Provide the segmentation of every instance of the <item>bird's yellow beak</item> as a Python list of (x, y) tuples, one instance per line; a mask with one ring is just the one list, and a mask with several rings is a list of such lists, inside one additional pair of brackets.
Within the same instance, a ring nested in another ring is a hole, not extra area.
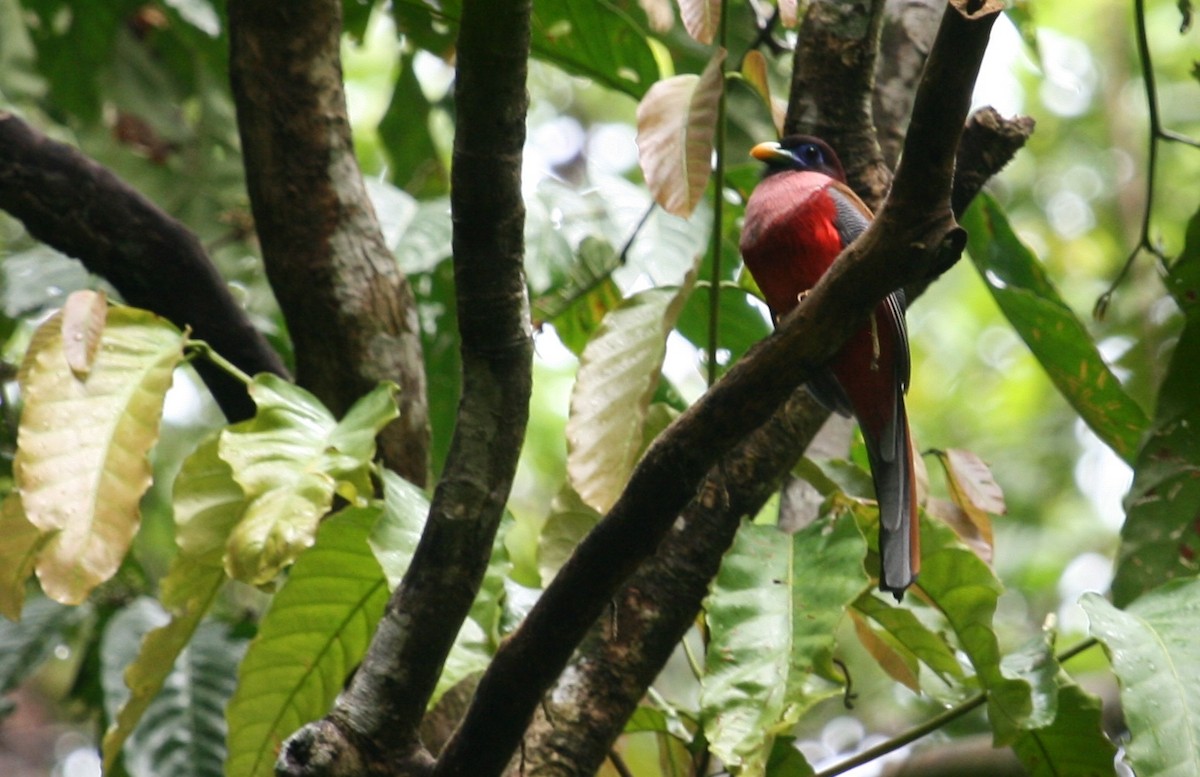
[(750, 154), (754, 158), (764, 162), (777, 161), (788, 157), (787, 152), (782, 149), (781, 145), (777, 142), (764, 142), (756, 145), (751, 149)]

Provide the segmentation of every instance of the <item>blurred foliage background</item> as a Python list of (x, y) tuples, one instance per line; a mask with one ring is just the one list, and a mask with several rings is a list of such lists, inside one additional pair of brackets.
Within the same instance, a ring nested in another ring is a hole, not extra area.
[[(989, 187), (1136, 401), (1149, 416), (1183, 318), (1163, 287), (1163, 264), (1147, 251), (1138, 252), (1101, 320), (1090, 314), (1138, 245), (1147, 194), (1148, 114), (1131, 4), (1123, 0), (1025, 2), (996, 26), (975, 102), (1038, 120), (1033, 140)], [(289, 342), (256, 257), (227, 76), (224, 9), (206, 0), (0, 0), (0, 109), (14, 112), (110, 168), (195, 231), (281, 353)], [(1075, 600), (1086, 590), (1105, 592), (1111, 580), (1131, 468), (1085, 427), (1002, 316), (977, 271), (965, 260), (936, 283), (908, 312), (914, 367), (908, 410), (920, 449), (966, 448), (989, 463), (1006, 497), (1008, 514), (996, 519), (995, 568), (1008, 589), (1001, 601), (1002, 647), (1010, 648), (1036, 633), (1049, 615), (1057, 618), (1068, 645), (1087, 629)], [(420, 298), (434, 427), (436, 468), (445, 456), (457, 393), (446, 171), (452, 140), (452, 66), (434, 53), (450, 47), (444, 31), (411, 11), (418, 1), (385, 4), (347, 0), (344, 63), (356, 148), (387, 237)], [(649, 202), (637, 164), (634, 113), (644, 80), (606, 87), (604, 74), (573, 66), (551, 31), (542, 30), (543, 55), (532, 63), (525, 173), (529, 280), (533, 299), (562, 286), (565, 270), (584, 255), (603, 263), (629, 248), (613, 280), (620, 291), (679, 283), (693, 255), (705, 248), (712, 213), (705, 202), (689, 222), (655, 211), (638, 231)], [(554, 498), (564, 483), (568, 402), (581, 341), (597, 322), (582, 316), (543, 327), (538, 335), (531, 425), (510, 507), (516, 522), (504, 540), (513, 560), (512, 591), (541, 586), (547, 559), (540, 534)], [(29, 238), (15, 221), (0, 215), (0, 325), (6, 362), (18, 363), (31, 326), (73, 289), (101, 285), (74, 262)], [(1148, 1), (1146, 20), (1164, 127), (1200, 136), (1196, 30), (1187, 30), (1180, 2)], [(73, 727), (53, 741), (74, 708), (21, 704), (22, 714), (3, 723), (3, 740), (17, 774), (88, 775), (90, 744)], [(1181, 144), (1163, 143), (1154, 191), (1149, 238), (1168, 257), (1180, 253), (1187, 223), (1199, 204), (1200, 152)], [(668, 344), (664, 408), (695, 397), (704, 389), (705, 320), (698, 294)], [(807, 732), (815, 758), (858, 748), (926, 703), (899, 689), (894, 707), (871, 706)], [(157, 464), (163, 484), (202, 432), (220, 422), (202, 390), (184, 382), (170, 396)], [(733, 84), (727, 154), (730, 187), (745, 193), (758, 175), (744, 150), (774, 134), (770, 118), (750, 90)], [(674, 72), (699, 72), (707, 55), (675, 25), (647, 39), (628, 41), (630, 58)], [(170, 553), (169, 498), (152, 491), (136, 553), (149, 578), (160, 574)], [(770, 329), (758, 307), (732, 291), (721, 341), (722, 368)], [(21, 698), (61, 699), (81, 657), (64, 643)], [(743, 52), (755, 34), (756, 4), (731, 5), (730, 51)], [(740, 204), (732, 194), (724, 226), (729, 255), (736, 244)], [(771, 58), (775, 94), (786, 94), (790, 55)], [(5, 451), (15, 444), (11, 390), (6, 397)], [(867, 672), (854, 677), (860, 693), (886, 681)], [(935, 459), (927, 457), (932, 491), (945, 494)], [(778, 30), (780, 43), (794, 43), (794, 32)]]

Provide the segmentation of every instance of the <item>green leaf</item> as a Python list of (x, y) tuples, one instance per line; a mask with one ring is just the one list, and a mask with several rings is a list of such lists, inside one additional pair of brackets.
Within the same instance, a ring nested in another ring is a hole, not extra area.
[[(872, 592), (864, 592), (854, 603), (852, 613), (855, 617), (861, 639), (863, 629), (869, 629), (882, 644), (863, 642), (887, 673), (916, 692), (920, 690), (915, 662), (919, 661), (927, 666), (945, 683), (963, 678), (963, 670), (946, 638), (923, 624), (910, 609), (890, 606)], [(878, 628), (871, 629), (866, 619), (878, 624)]]
[(723, 562), (705, 607), (710, 636), (701, 699), (703, 727), (712, 751), (728, 766), (742, 769), (741, 774), (762, 774), (771, 752), (773, 735), (787, 731), (812, 704), (837, 690), (816, 676), (817, 667), (827, 661), (835, 644), (835, 627), (862, 588), (861, 560), (864, 552), (862, 538), (851, 520), (844, 518), (830, 522), (818, 522), (790, 537), (772, 526), (744, 524)]
[(382, 476), (384, 488), (384, 516), (370, 532), (368, 543), (387, 580), (390, 591), (397, 587), (408, 568), (427, 519), (430, 505), (428, 498), (422, 490), (390, 470), (384, 470)]
[(248, 389), (259, 410), (254, 419), (221, 432), (218, 454), (232, 467), (234, 479), (242, 486), (248, 505), (229, 539), (225, 566), (230, 577), (254, 584), (267, 584), (312, 543), (317, 523), (329, 509), (335, 489), (349, 500), (361, 499), (369, 489), (368, 470), (374, 451), (374, 435), (397, 414), (390, 384), (378, 387), (352, 406), (341, 423), (336, 423), (327, 409), (310, 393), (272, 374), (257, 376)]
[(531, 305), (535, 321), (553, 321), (593, 292), (608, 287), (614, 288), (611, 281), (612, 272), (620, 266), (620, 259), (611, 243), (601, 237), (590, 235), (582, 240), (563, 278), (547, 293), (534, 300)]
[(224, 578), (224, 554), (229, 537), (241, 517), (247, 501), (242, 488), (235, 479), (231, 467), (219, 454), (221, 431), (216, 431), (206, 437), (184, 461), (175, 479), (172, 500), (176, 524), (176, 542), (180, 550), (177, 560), (163, 582), (162, 602), (168, 607), (181, 606), (191, 598), (192, 575), (175, 573), (175, 569), (184, 559), (219, 573)]
[(140, 520), (139, 502), (152, 480), (147, 454), (157, 440), (164, 396), (171, 384), (173, 369), (182, 360), (183, 335), (166, 321), (140, 309), (111, 306), (98, 353), (89, 373), (77, 379), (67, 362), (60, 312), (43, 323), (35, 334), (19, 373), (24, 402), (13, 471), (27, 518), (44, 535), (51, 535), (39, 554), (35, 567), (45, 593), (68, 605), (81, 603), (92, 589), (113, 575), (124, 558)]
[(1044, 631), (1017, 650), (1007, 653), (1001, 660), (1001, 672), (1004, 677), (1021, 681), (1029, 686), (1030, 713), (1019, 722), (1021, 730), (1031, 730), (1043, 728), (1054, 721), (1058, 712), (1058, 688), (1057, 679), (1060, 673), (1060, 667), (1054, 655), (1052, 632)]
[(94, 121), (99, 118), (101, 108), (100, 77), (107, 69), (116, 47), (116, 40), (130, 15), (136, 10), (137, 3), (132, 0), (113, 2), (106, 0), (77, 0), (64, 18), (57, 18), (61, 8), (59, 3), (42, 2), (30, 4), (29, 12), (39, 14), (38, 23), (28, 25), (37, 50), (38, 69), (49, 81), (51, 102), (57, 109), (76, 116), (86, 122)]
[(202, 566), (192, 559), (182, 558), (173, 563), (170, 578), (187, 581), (171, 583), (176, 590), (186, 585), (188, 597), (165, 623), (149, 624), (138, 634), (138, 638), (144, 637), (138, 650), (131, 648), (123, 653), (122, 667), (128, 662), (123, 674), (124, 684), (119, 695), (110, 690), (105, 696), (116, 700), (108, 706), (111, 724), (102, 741), (102, 754), (106, 772), (112, 769), (125, 744), (148, 714), (153, 711), (153, 703), (170, 679), (173, 668), (191, 640), (225, 580), (222, 570)]
[(173, 502), (177, 526), (176, 541), (180, 549), (161, 583), (161, 603), (170, 611), (170, 621), (147, 632), (136, 657), (131, 655), (124, 675), (128, 691), (120, 707), (111, 717), (111, 725), (101, 745), (106, 764), (114, 763), (125, 742), (134, 732), (169, 678), (173, 667), (193, 636), (226, 580), (223, 558), (228, 536), (241, 517), (245, 502), (241, 488), (234, 479), (229, 465), (218, 456), (219, 433), (206, 437), (184, 462), (175, 480)]
[(20, 619), (25, 597), (28, 579), (33, 572), (37, 556), (44, 544), (53, 535), (43, 535), (25, 516), (19, 495), (16, 491), (11, 491), (0, 504), (0, 614), (14, 621)]
[(401, 269), (408, 275), (429, 272), (451, 255), (451, 224), (448, 196), (419, 202), (416, 209), (408, 220), (397, 224), (401, 237), (394, 250)]
[[(922, 567), (916, 584), (925, 599), (942, 613), (974, 667), (980, 684), (988, 691), (988, 712), (997, 746), (1010, 743), (1022, 728), (1042, 725), (1044, 721), (1034, 703), (1033, 690), (1028, 681), (1007, 676), (1001, 668), (1001, 654), (994, 629), (993, 618), (1002, 587), (988, 566), (958, 540), (951, 529), (938, 522), (926, 520), (921, 523)], [(876, 532), (877, 523), (873, 522), (866, 529), (872, 537)]]
[(977, 198), (961, 221), (969, 233), (968, 249), (975, 266), (1001, 310), (1030, 349), (1057, 388), (1099, 438), (1127, 461), (1131, 459), (1149, 422), (1142, 409), (1130, 398), (1098, 352), (1086, 328), (1061, 299), (1033, 253), (1021, 243), (998, 204), (984, 193)]
[(26, 250), (6, 255), (0, 267), (0, 275), (3, 279), (0, 289), (0, 302), (6, 315), (13, 318), (30, 315), (62, 304), (64, 294), (87, 288), (89, 284), (88, 273), (79, 262), (47, 246), (39, 244)]
[[(735, 363), (754, 345), (769, 335), (772, 329), (759, 308), (751, 303), (751, 295), (744, 290), (728, 284), (723, 284), (720, 291), (718, 347), (730, 351), (729, 364)], [(690, 296), (679, 319), (678, 328), (681, 334), (702, 350), (707, 342), (709, 335), (709, 303), (710, 287), (703, 287)]]
[(811, 777), (816, 774), (796, 745), (796, 738), (789, 736), (782, 736), (775, 739), (765, 773), (771, 777)]
[(67, 607), (41, 596), (29, 600), (20, 614), (21, 618), (18, 622), (0, 620), (0, 694), (7, 694), (14, 690), (30, 675), (52, 656), (56, 647), (63, 644), (66, 634), (76, 626), (87, 614), (88, 608)]
[(483, 671), (491, 660), (492, 646), (488, 636), (475, 620), (469, 618), (464, 621), (447, 657), (434, 691), (430, 698), (430, 706), (436, 704), (444, 694), (465, 678)]
[(1194, 475), (1200, 465), (1200, 438), (1194, 431), (1200, 427), (1200, 395), (1195, 391), (1200, 379), (1200, 211), (1189, 221), (1184, 250), (1168, 272), (1167, 287), (1187, 317), (1159, 390), (1154, 424), (1138, 453), (1133, 483), (1125, 501), (1127, 516), (1122, 528), (1118, 562), (1112, 590), (1114, 602), (1120, 607), (1171, 579), (1193, 576), (1200, 570), (1200, 540), (1193, 525), (1200, 508), (1200, 482)]
[[(660, 73), (658, 62), (648, 42), (646, 33), (628, 10), (628, 4), (617, 0), (542, 0), (534, 5), (531, 23), (531, 52), (534, 57), (551, 63), (572, 74), (586, 77), (608, 88), (639, 98), (658, 80)], [(414, 44), (448, 60), (452, 59), (456, 28), (462, 13), (461, 0), (399, 0), (392, 5), (398, 28)]]
[(571, 398), (567, 430), (568, 449), (567, 468), (570, 484), (588, 505), (601, 512), (606, 512), (620, 494), (642, 449), (642, 430), (666, 352), (666, 339), (692, 286), (689, 281), (683, 288), (654, 288), (636, 294), (606, 316), (599, 330), (584, 350)]
[(1121, 687), (1122, 710), (1132, 737), (1126, 747), (1127, 760), (1139, 777), (1151, 777), (1200, 774), (1200, 676), (1195, 669), (1200, 663), (1200, 651), (1196, 638), (1196, 625), (1200, 620), (1200, 581), (1193, 579), (1173, 581), (1141, 597), (1121, 611), (1093, 592), (1084, 595), (1080, 602), (1089, 618), (1091, 633), (1103, 643)]
[(430, 105), (422, 90), (414, 70), (412, 54), (401, 54), (399, 70), (390, 102), (378, 126), (379, 135), (389, 159), (389, 174), (391, 181), (413, 196), (423, 199), (445, 195), (449, 186), (449, 176), (441, 160), (441, 155), (434, 141), (430, 127)]
[(357, 665), (365, 651), (388, 597), (385, 577), (366, 540), (381, 512), (377, 507), (345, 509), (322, 523), (314, 546), (298, 560), (265, 616), (238, 673), (238, 686), (228, 706), (229, 750), (226, 773), (245, 777), (272, 774), (278, 743), (303, 725), (324, 715), (352, 669)]
[(658, 62), (649, 44), (645, 30), (636, 22), (627, 9), (627, 4), (610, 0), (543, 0), (533, 5), (531, 50), (534, 57), (550, 62), (570, 73), (586, 77), (606, 87), (639, 98), (658, 81), (660, 74)]
[(399, 415), (396, 399), (398, 386), (390, 382), (382, 382), (354, 403), (330, 433), (323, 459), (319, 466), (340, 482), (356, 487), (356, 493), (347, 493), (342, 489), (342, 496), (351, 502), (372, 498), (373, 490), (367, 475), (376, 451), (375, 439), (382, 429)]
[(582, 502), (577, 495), (571, 494), (566, 499), (561, 496), (543, 526), (538, 542), (538, 566), (543, 588), (547, 586), (570, 556), (582, 538), (596, 526), (602, 515)]
[(639, 161), (647, 184), (657, 203), (670, 214), (689, 217), (703, 196), (711, 173), (711, 161), (716, 125), (718, 104), (724, 85), (722, 65), (726, 51), (719, 49), (701, 75), (685, 74), (665, 79), (654, 84), (639, 103), (637, 114)]
[(1184, 247), (1180, 255), (1172, 265), (1166, 280), (1166, 287), (1182, 310), (1191, 318), (1200, 312), (1200, 209), (1190, 219), (1185, 232)]
[(598, 286), (571, 301), (552, 321), (556, 333), (563, 344), (578, 357), (582, 355), (588, 343), (596, 333), (606, 315), (621, 305), (622, 295), (617, 285), (610, 277), (600, 281)]
[(1064, 775), (1099, 777), (1115, 774), (1115, 762), (1116, 749), (1102, 730), (1102, 707), (1099, 699), (1084, 691), (1077, 685), (1060, 675), (1057, 696), (1057, 714), (1052, 723), (1044, 727), (1021, 732), (1011, 746), (1027, 770), (1030, 777), (1060, 777)]
[[(246, 642), (229, 637), (228, 626), (208, 621), (200, 627), (186, 649), (167, 663), (168, 678), (121, 751), (126, 772), (137, 777), (164, 775), (220, 777), (225, 756), (225, 705), (234, 690), (236, 669)], [(167, 616), (153, 600), (142, 597), (109, 621), (102, 643), (102, 680), (105, 690), (105, 705), (111, 717), (130, 695), (123, 681), (124, 668), (133, 655), (150, 641), (147, 633)]]

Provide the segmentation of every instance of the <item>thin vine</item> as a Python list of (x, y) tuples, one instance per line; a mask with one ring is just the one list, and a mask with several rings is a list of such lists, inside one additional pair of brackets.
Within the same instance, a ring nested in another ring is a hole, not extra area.
[[(1145, 0), (1134, 0), (1135, 34), (1139, 61), (1141, 65), (1150, 127), (1148, 142), (1148, 156), (1145, 199), (1137, 242), (1126, 258), (1120, 270), (1106, 291), (1100, 295), (1095, 304), (1093, 314), (1096, 319), (1103, 319), (1114, 293), (1124, 280), (1138, 256), (1144, 251), (1156, 257), (1161, 269), (1166, 270), (1169, 259), (1161, 247), (1151, 239), (1150, 233), (1154, 202), (1159, 145), (1161, 141), (1177, 142), (1200, 149), (1200, 141), (1165, 128), (1162, 123), (1152, 56), (1150, 51), (1146, 23)], [(1189, 22), (1186, 17), (1180, 32), (1186, 31)]]
[[(725, 82), (726, 62), (723, 57), (719, 63), (721, 88), (718, 98), (715, 138), (715, 161), (713, 175), (713, 219), (711, 253), (712, 261), (709, 289), (709, 324), (707, 336), (707, 381), (710, 386), (717, 381), (719, 368), (718, 358), (720, 301), (722, 262), (726, 119), (726, 86)], [(728, 10), (728, 0), (721, 0), (717, 36), (718, 52), (724, 52), (727, 46)]]
[[(973, 696), (899, 735), (870, 748), (866, 749), (839, 763), (814, 775), (814, 777), (837, 777), (857, 767), (871, 762), (895, 751), (933, 732), (966, 715), (986, 703), (988, 695), (986, 690), (978, 693)], [(1089, 638), (1066, 650), (1055, 658), (1060, 664), (1099, 644), (1097, 639)]]

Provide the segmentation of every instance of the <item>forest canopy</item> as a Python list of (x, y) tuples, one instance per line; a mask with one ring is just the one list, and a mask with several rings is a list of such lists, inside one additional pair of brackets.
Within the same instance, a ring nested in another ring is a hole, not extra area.
[[(0, 462), (0, 773), (112, 775), (836, 775), (868, 763), (865, 773), (1091, 775), (1200, 774), (1198, 686), (1200, 343), (1200, 71), (1191, 1), (935, 0), (440, 0), (150, 0), (0, 0)], [(921, 572), (903, 597), (880, 592), (879, 510), (862, 433), (806, 390), (888, 293), (905, 291), (912, 372), (906, 399), (916, 456)], [(790, 314), (773, 318), (738, 252), (748, 201), (764, 172), (750, 148), (795, 133), (822, 137), (840, 156), (848, 186), (876, 216)]]

